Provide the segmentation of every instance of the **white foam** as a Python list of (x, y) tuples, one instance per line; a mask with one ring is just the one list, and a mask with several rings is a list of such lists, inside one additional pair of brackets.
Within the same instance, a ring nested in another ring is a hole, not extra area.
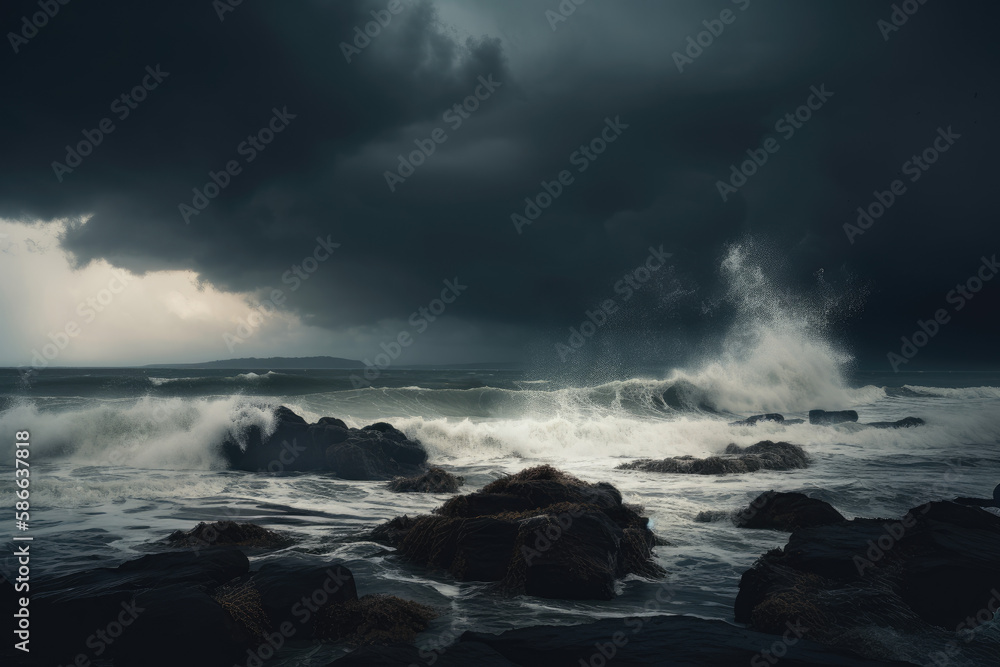
[(941, 388), (907, 385), (903, 387), (919, 394), (948, 398), (965, 399), (1000, 399), (1000, 388), (991, 386), (960, 388)]
[(722, 264), (722, 272), (728, 286), (727, 301), (737, 310), (737, 316), (719, 351), (712, 354), (692, 370), (676, 370), (668, 380), (689, 382), (701, 391), (715, 408), (736, 413), (805, 411), (811, 408), (842, 409), (884, 397), (873, 387), (859, 392), (848, 388), (843, 372), (853, 357), (832, 343), (827, 331), (827, 315), (831, 310), (830, 295), (808, 297), (780, 289), (764, 269), (765, 254), (751, 244), (731, 246)]
[[(256, 424), (269, 434), (274, 428), (273, 412), (263, 401), (251, 402), (242, 397), (185, 399), (143, 397), (137, 401), (129, 400), (100, 401), (83, 408), (59, 412), (41, 411), (33, 403), (22, 403), (0, 414), (0, 429), (17, 430), (31, 424), (32, 459), (60, 459), (96, 465), (183, 469), (220, 469), (226, 467), (218, 447), (228, 434), (239, 440), (251, 424)], [(4, 457), (12, 464), (12, 453)]]

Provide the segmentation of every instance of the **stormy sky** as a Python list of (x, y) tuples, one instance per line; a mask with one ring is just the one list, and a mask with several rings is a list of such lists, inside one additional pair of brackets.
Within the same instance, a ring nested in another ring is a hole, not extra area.
[[(1, 364), (23, 365), (71, 323), (77, 331), (53, 364), (138, 364), (258, 356), (372, 356), (408, 333), (400, 364), (511, 360), (560, 366), (559, 344), (609, 300), (615, 306), (581, 348), (565, 355), (567, 364), (676, 363), (705, 352), (736, 324), (739, 298), (765, 300), (828, 321), (827, 335), (855, 355), (858, 367), (891, 370), (886, 357), (943, 309), (947, 318), (903, 370), (995, 367), (1000, 279), (959, 296), (1000, 248), (996, 206), (998, 69), (995, 2), (843, 0), (563, 0), (360, 0), (105, 2), (5, 2), (0, 11), (3, 143), (0, 155)], [(735, 246), (770, 278), (771, 292), (733, 296), (719, 266)], [(858, 207), (878, 212), (882, 215), (857, 228)], [(623, 277), (637, 282), (627, 299)]]

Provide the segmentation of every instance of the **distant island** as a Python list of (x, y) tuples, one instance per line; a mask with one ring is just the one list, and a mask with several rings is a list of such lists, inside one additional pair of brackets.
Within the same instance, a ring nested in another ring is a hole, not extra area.
[[(326, 356), (314, 356), (312, 357), (282, 357), (260, 358), (255, 357), (192, 363), (170, 363), (150, 364), (141, 367), (152, 369), (223, 369), (246, 370), (300, 370), (323, 369), (362, 369), (366, 367), (363, 361)], [(485, 369), (492, 370), (523, 370), (523, 364), (512, 362), (488, 362), (482, 363), (439, 364), (405, 364), (393, 365), (397, 370), (432, 370), (436, 369), (461, 370)]]
[(154, 364), (147, 365), (142, 368), (189, 369), (234, 369), (247, 370), (312, 369), (357, 369), (365, 366), (361, 361), (327, 356), (316, 356), (312, 357), (282, 357), (260, 358), (255, 357), (192, 363)]

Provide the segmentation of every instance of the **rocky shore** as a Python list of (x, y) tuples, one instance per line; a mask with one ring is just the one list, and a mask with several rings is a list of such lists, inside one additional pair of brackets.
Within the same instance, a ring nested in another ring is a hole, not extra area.
[[(989, 499), (930, 502), (894, 519), (847, 518), (831, 505), (806, 493), (763, 491), (746, 507), (699, 514), (695, 521), (731, 521), (738, 529), (788, 532), (787, 545), (764, 554), (742, 576), (732, 611), (735, 623), (659, 613), (558, 626), (543, 624), (496, 633), (466, 632), (430, 654), (419, 639), (436, 617), (448, 619), (449, 611), (391, 595), (365, 593), (366, 583), (338, 560), (296, 551), (296, 534), (230, 521), (183, 526), (147, 547), (151, 553), (116, 565), (42, 579), (32, 584), (32, 622), (43, 629), (29, 664), (79, 665), (82, 646), (109, 665), (263, 666), (287, 645), (321, 642), (349, 650), (331, 665), (725, 665), (825, 665), (986, 664), (1000, 654), (1000, 637), (990, 623), (1000, 604), (1000, 516), (982, 508), (996, 503)], [(619, 490), (607, 482), (583, 480), (545, 464), (500, 477), (478, 489), (449, 498), (428, 514), (398, 516), (356, 536), (384, 547), (373, 557), (399, 560), (418, 577), (429, 573), (445, 582), (484, 582), (483, 596), (590, 601), (590, 605), (613, 599), (623, 580), (636, 578), (661, 585), (666, 600), (683, 570), (667, 571), (657, 561), (656, 548), (666, 543), (654, 533), (641, 507), (624, 502)], [(354, 430), (332, 417), (311, 424), (280, 407), (272, 433), (250, 432), (242, 445), (229, 439), (223, 446), (228, 459), (237, 469), (258, 471), (276, 459), (292, 471), (317, 470), (346, 479), (384, 480), (392, 491), (456, 494), (464, 481), (440, 467), (428, 466), (426, 450), (387, 423)], [(751, 473), (758, 470), (794, 471), (809, 464), (802, 446), (766, 441), (705, 459), (684, 457), (619, 465), (640, 475)], [(940, 646), (921, 661), (898, 661), (907, 637)], [(94, 619), (117, 618), (117, 634), (95, 639)], [(850, 414), (817, 415), (818, 425), (854, 420)], [(746, 419), (744, 427), (784, 419), (771, 413)], [(0, 581), (0, 597), (15, 600), (13, 585)]]

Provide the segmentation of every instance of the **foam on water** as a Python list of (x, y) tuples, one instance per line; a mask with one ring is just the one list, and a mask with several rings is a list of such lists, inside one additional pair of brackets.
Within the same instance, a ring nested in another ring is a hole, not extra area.
[[(41, 411), (34, 403), (23, 402), (0, 414), (0, 428), (13, 432), (31, 424), (33, 460), (60, 459), (94, 465), (109, 465), (153, 469), (162, 468), (185, 469), (221, 469), (225, 467), (219, 447), (225, 438), (231, 435), (239, 441), (250, 425), (258, 425), (268, 434), (274, 429), (273, 411), (266, 403), (234, 397), (183, 399), (179, 398), (99, 401), (82, 408), (57, 411)], [(8, 451), (3, 463), (12, 464), (13, 453)]]

